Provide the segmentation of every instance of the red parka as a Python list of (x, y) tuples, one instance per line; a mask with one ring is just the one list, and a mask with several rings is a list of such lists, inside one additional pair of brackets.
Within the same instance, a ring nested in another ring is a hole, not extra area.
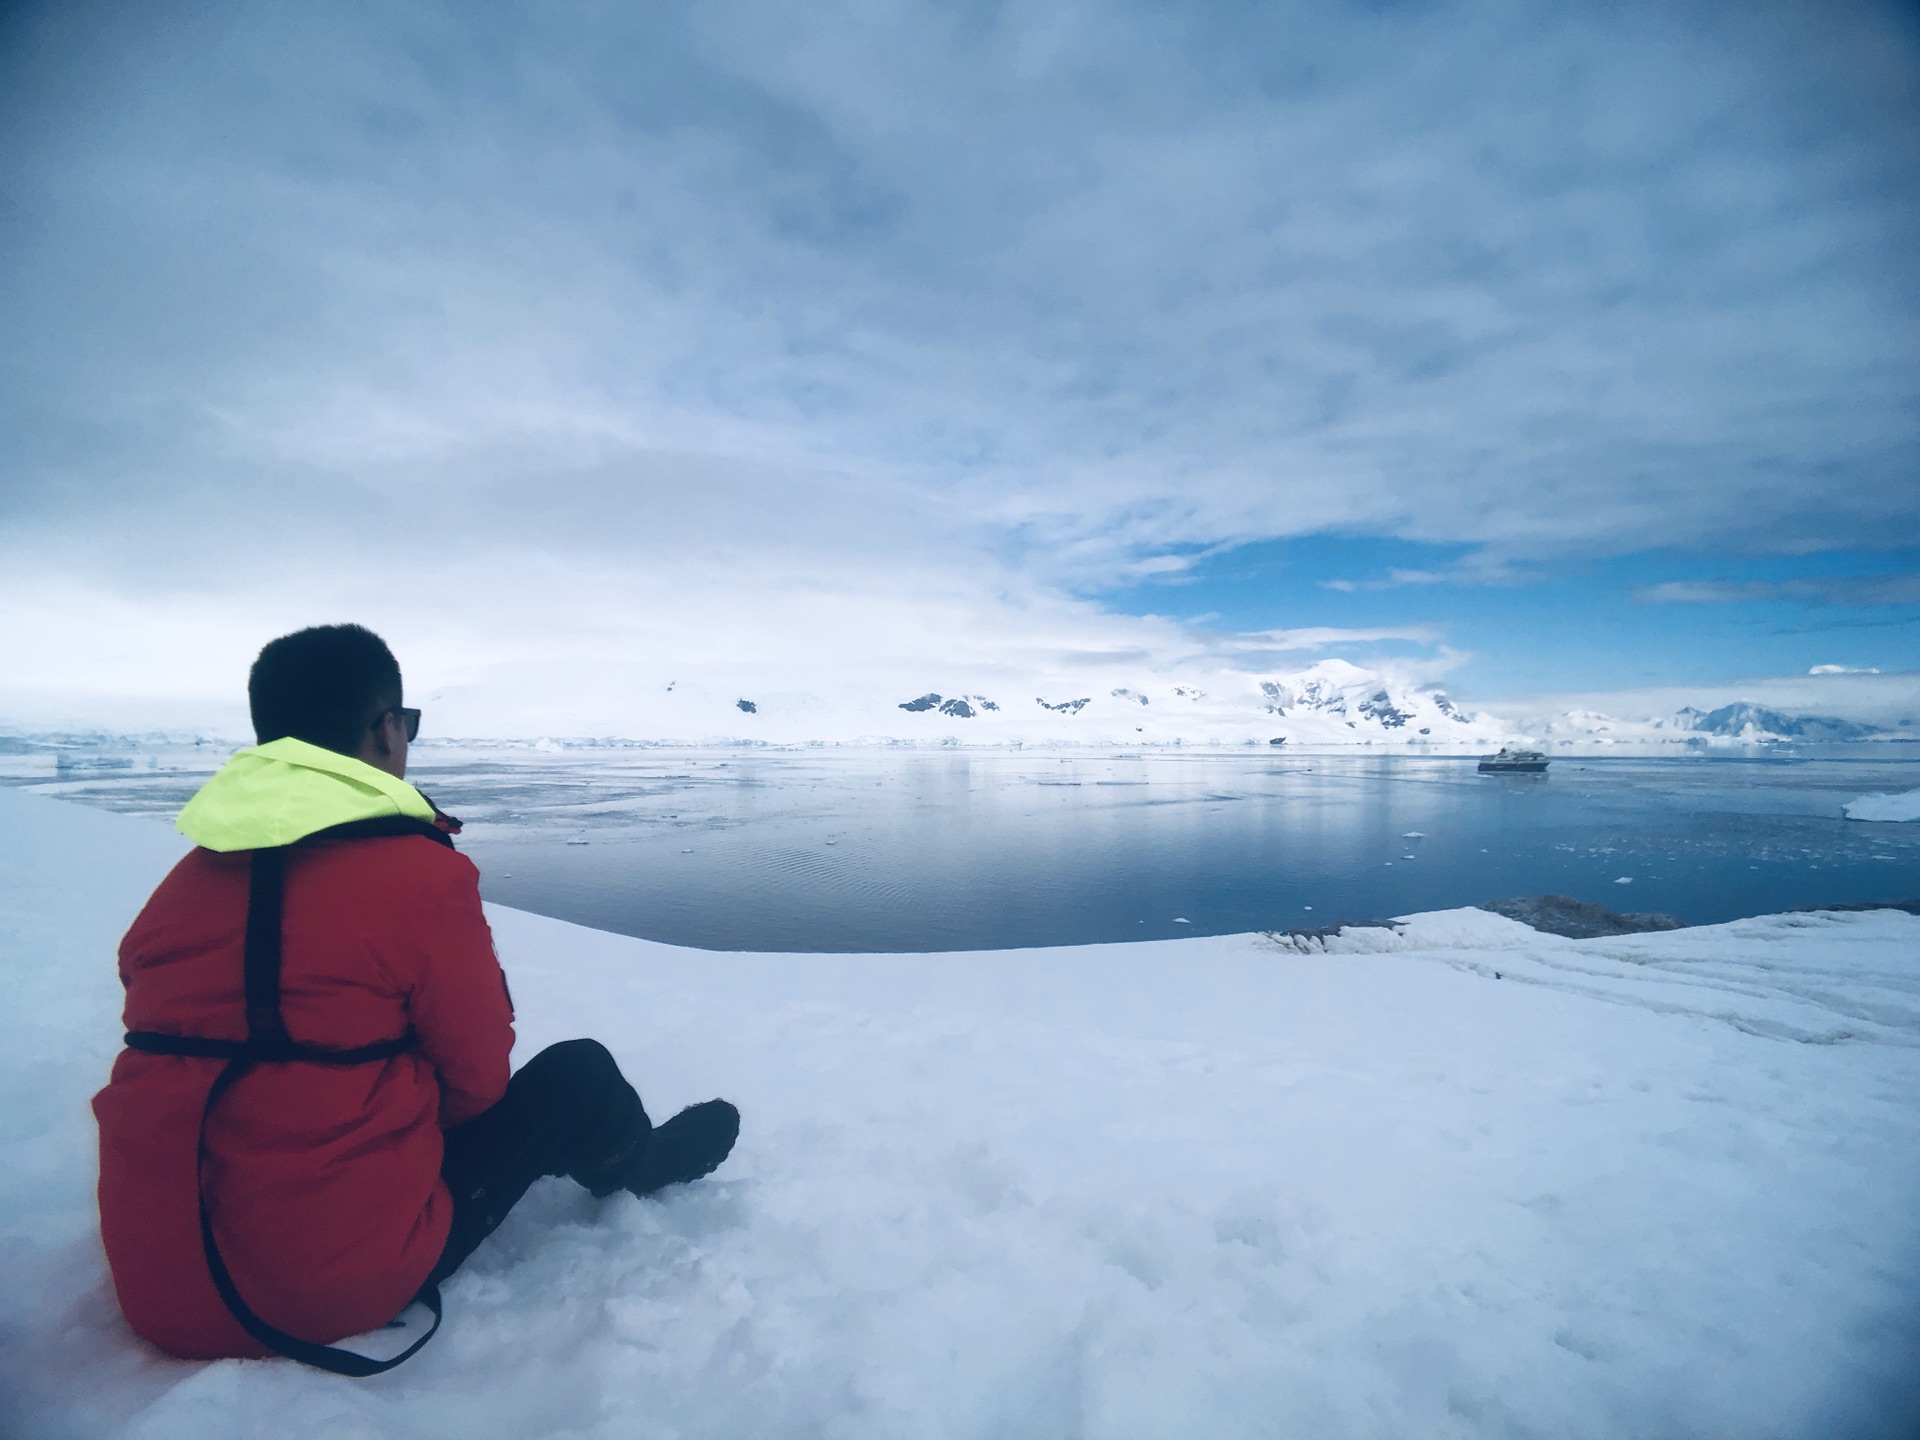
[[(451, 1199), (440, 1177), (442, 1129), (470, 1119), (500, 1099), (508, 1080), (513, 1016), (469, 860), (421, 835), (298, 844), (286, 854), (282, 950), (282, 1015), (294, 1041), (329, 1048), (355, 1048), (415, 1031), (417, 1047), (393, 1059), (346, 1067), (297, 1062), (257, 1064), (220, 1099), (208, 1124), (204, 1187), (218, 1245), (241, 1295), (263, 1320), (301, 1338), (325, 1344), (384, 1325), (407, 1305), (438, 1258), (450, 1227)], [(245, 848), (282, 844), (331, 825), (381, 814), (432, 814), (416, 790), (352, 759), (289, 739), (240, 753), (182, 814), (181, 828), (203, 843), (176, 866), (138, 916), (119, 949), (127, 1029), (231, 1040), (246, 1039), (242, 968), (250, 867)], [(123, 1050), (94, 1105), (100, 1133), (99, 1201), (103, 1239), (122, 1309), (135, 1331), (178, 1357), (209, 1358), (266, 1354), (229, 1313), (209, 1277), (199, 1231), (196, 1154), (203, 1104), (224, 1061)]]

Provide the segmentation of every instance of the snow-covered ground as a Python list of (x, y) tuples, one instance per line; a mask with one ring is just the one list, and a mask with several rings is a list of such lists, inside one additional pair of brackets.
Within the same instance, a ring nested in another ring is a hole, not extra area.
[(341, 1381), (282, 1362), (177, 1363), (138, 1343), (118, 1316), (93, 1228), (91, 1096), (119, 1041), (112, 945), (182, 842), (163, 826), (0, 790), (0, 976), (9, 1009), (0, 1131), (0, 1434), (38, 1436), (1142, 1436), (1911, 1436), (1920, 1407), (1920, 919), (1896, 912), (1784, 916), (1663, 934), (1574, 943), (1472, 910), (1416, 917), (1397, 931), (1351, 931), (1309, 954), (1249, 936), (1080, 949), (937, 956), (771, 956), (682, 951), (496, 908), (491, 914), (519, 1004), (522, 1054), (567, 1035), (598, 1034), (619, 1054), (657, 1114), (715, 1093), (738, 1100), (746, 1122), (737, 1156), (714, 1177), (660, 1201), (592, 1200), (564, 1182), (544, 1182), (447, 1289), (447, 1326), (420, 1358), (376, 1381)]
[(1868, 794), (1847, 803), (1843, 808), (1847, 818), (1860, 821), (1893, 822), (1920, 821), (1920, 788), (1903, 792)]

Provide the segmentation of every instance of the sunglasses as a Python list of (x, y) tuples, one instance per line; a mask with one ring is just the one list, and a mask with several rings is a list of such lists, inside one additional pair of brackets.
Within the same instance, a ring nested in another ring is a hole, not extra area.
[(380, 712), (370, 724), (377, 726), (388, 714), (397, 715), (404, 729), (406, 740), (410, 743), (417, 739), (422, 713), (418, 708), (396, 706)]

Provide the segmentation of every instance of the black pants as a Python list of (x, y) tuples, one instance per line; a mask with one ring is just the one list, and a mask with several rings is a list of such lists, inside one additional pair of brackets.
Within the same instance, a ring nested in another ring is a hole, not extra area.
[(604, 1046), (591, 1039), (576, 1039), (547, 1047), (512, 1076), (502, 1099), (475, 1119), (446, 1132), (442, 1174), (453, 1197), (454, 1215), (446, 1245), (426, 1284), (436, 1285), (454, 1272), (540, 1177), (566, 1175), (600, 1195), (619, 1189), (621, 1176), (644, 1147), (652, 1128), (639, 1097)]

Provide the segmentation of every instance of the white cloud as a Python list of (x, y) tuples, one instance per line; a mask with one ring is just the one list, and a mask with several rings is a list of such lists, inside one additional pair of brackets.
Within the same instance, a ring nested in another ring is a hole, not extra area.
[(1730, 604), (1783, 600), (1812, 603), (1878, 607), (1920, 605), (1920, 574), (1889, 574), (1803, 577), (1785, 580), (1732, 581), (1720, 580), (1662, 582), (1635, 592), (1638, 599), (1659, 603), (1696, 604)]
[(1443, 639), (1442, 631), (1430, 626), (1404, 626), (1400, 627), (1305, 627), (1241, 633), (1221, 642), (1225, 648), (1288, 651), (1322, 651), (1336, 647), (1346, 648), (1389, 641), (1404, 641), (1424, 645), (1436, 645)]
[[(1920, 357), (1910, 40), (1890, 11), (1776, 10), (1737, 26), (1652, 5), (1601, 13), (1486, 2), (1382, 9), (1307, 4), (1178, 12), (1124, 5), (803, 9), (742, 1), (692, 8), (158, 6), (114, 14), (24, 10), (0, 62), (0, 159), (14, 178), (0, 293), (11, 358), (0, 372), (0, 565), (10, 575), (0, 629), (62, 637), (6, 641), (15, 687), (178, 689), (292, 617), (367, 615), (402, 630), (434, 667), (612, 645), (839, 666), (958, 644), (1068, 656), (1203, 650), (1215, 641), (1075, 603), (1067, 590), (1179, 570), (1223, 544), (1334, 529), (1488, 547), (1460, 578), (1576, 548), (1875, 545), (1920, 523), (1911, 417)], [(74, 598), (56, 616), (35, 576)]]

